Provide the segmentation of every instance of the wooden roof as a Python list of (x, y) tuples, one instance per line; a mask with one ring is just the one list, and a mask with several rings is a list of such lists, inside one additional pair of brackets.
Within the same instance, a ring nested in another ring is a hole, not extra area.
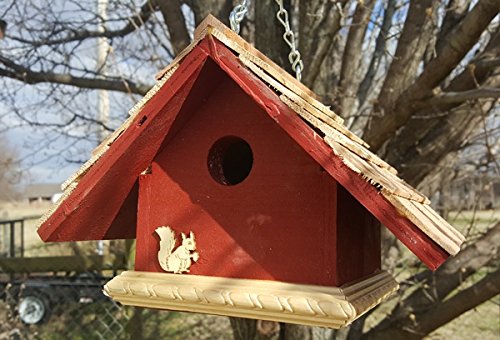
[[(344, 126), (341, 118), (317, 100), (314, 93), (213, 17), (209, 16), (196, 28), (194, 41), (173, 60), (171, 64), (157, 75), (158, 82), (130, 112), (130, 116), (123, 124), (94, 150), (91, 158), (72, 176), (63, 185), (64, 195), (58, 202), (40, 221), (39, 233), (45, 241), (62, 241), (135, 237), (135, 210), (137, 199), (137, 177), (146, 169), (161, 146), (161, 133), (166, 134), (171, 125), (159, 115), (160, 107), (171, 105), (170, 113), (176, 115), (183, 102), (174, 98), (179, 93), (188, 93), (207, 58), (211, 59), (235, 81), (301, 146), (429, 267), (435, 269), (450, 255), (456, 254), (464, 240), (463, 236), (450, 225), (431, 208), (428, 199), (397, 176), (397, 171), (369, 150), (367, 144)], [(103, 216), (96, 216), (91, 207), (97, 204), (105, 204), (107, 208)], [(161, 121), (163, 129), (150, 129)]]

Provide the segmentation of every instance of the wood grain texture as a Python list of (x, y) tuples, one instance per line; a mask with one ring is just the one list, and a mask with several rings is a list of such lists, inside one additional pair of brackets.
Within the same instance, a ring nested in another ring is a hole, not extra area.
[(183, 275), (127, 271), (119, 275), (105, 285), (104, 292), (113, 299), (123, 304), (142, 307), (197, 312), (267, 320), (334, 328), (339, 328), (350, 323), (398, 289), (398, 285), (388, 272), (380, 272), (355, 283), (339, 287), (330, 287), (294, 284), (272, 281), (233, 279), (192, 275)]

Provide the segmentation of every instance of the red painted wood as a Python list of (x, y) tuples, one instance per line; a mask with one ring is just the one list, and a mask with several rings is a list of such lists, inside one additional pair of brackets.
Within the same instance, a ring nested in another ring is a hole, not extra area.
[[(158, 264), (157, 253), (160, 244), (155, 230), (158, 226), (168, 225), (178, 232), (195, 232), (200, 261), (191, 267), (191, 274), (238, 278), (263, 279), (331, 286), (341, 284), (336, 277), (335, 241), (336, 225), (336, 182), (248, 96), (219, 69), (215, 68), (225, 78), (206, 102), (189, 112), (182, 110), (178, 115), (185, 115), (184, 124), (153, 162), (151, 179), (148, 183), (141, 181), (140, 195), (149, 192), (149, 198), (140, 197), (139, 218), (146, 223), (138, 223), (136, 270), (163, 272)], [(253, 152), (253, 166), (248, 177), (242, 182), (233, 186), (222, 185), (211, 177), (207, 164), (207, 159), (211, 146), (223, 136), (237, 136), (248, 142)], [(200, 76), (198, 80), (204, 89), (212, 86), (213, 75), (206, 78)], [(142, 214), (150, 214), (142, 219)], [(141, 185), (150, 185), (143, 189)]]
[(226, 73), (237, 82), (240, 87), (250, 96), (306, 151), (321, 165), (369, 211), (431, 269), (435, 271), (450, 255), (406, 218), (398, 213), (396, 209), (384, 198), (380, 195), (375, 188), (350, 169), (337, 157), (333, 153), (330, 147), (305, 123), (288, 107), (287, 107), (271, 89), (262, 85), (262, 81), (241, 65), (237, 58), (220, 42), (208, 36), (210, 41), (207, 50), (213, 60), (217, 62)]
[[(144, 226), (150, 225), (150, 211), (152, 198), (155, 194), (155, 188), (151, 186), (152, 176), (150, 173), (145, 175), (140, 175), (139, 180), (139, 196), (137, 210), (138, 211), (137, 218), (137, 223), (138, 227), (136, 237), (136, 245), (135, 268), (141, 268), (149, 264), (144, 262), (150, 260), (142, 255), (146, 253), (156, 256), (158, 251), (158, 245), (151, 243), (145, 242), (150, 236), (145, 230)], [(161, 269), (157, 261), (153, 261), (157, 264), (156, 269)]]
[(380, 222), (343, 187), (339, 184), (337, 194), (337, 241), (335, 245), (337, 252), (337, 273), (338, 281), (342, 283), (350, 282), (378, 271), (381, 267), (381, 253)]
[(135, 238), (136, 220), (123, 221), (121, 228), (110, 228), (120, 211), (136, 210), (135, 200), (128, 198), (139, 175), (149, 164), (158, 151), (167, 132), (175, 119), (175, 115), (183, 105), (207, 57), (206, 53), (200, 48), (195, 48), (181, 64), (179, 68), (164, 87), (148, 102), (132, 124), (112, 146), (110, 150), (88, 171), (74, 191), (70, 195), (38, 230), (39, 234), (44, 241), (59, 241), (92, 240), (122, 238)]

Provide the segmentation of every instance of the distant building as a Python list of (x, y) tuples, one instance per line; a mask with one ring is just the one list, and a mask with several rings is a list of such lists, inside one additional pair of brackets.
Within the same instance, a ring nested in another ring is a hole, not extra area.
[(35, 184), (31, 184), (26, 187), (23, 195), (23, 199), (29, 203), (44, 202), (53, 202), (53, 197), (61, 192), (60, 184), (52, 183), (39, 183)]

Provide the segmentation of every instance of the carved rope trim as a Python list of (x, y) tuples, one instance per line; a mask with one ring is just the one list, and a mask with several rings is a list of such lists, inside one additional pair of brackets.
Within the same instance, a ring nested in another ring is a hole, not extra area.
[(302, 324), (335, 328), (339, 328), (351, 322), (378, 303), (398, 288), (396, 281), (386, 272), (380, 272), (355, 284), (344, 286), (340, 288), (286, 283), (274, 281), (237, 279), (190, 275), (178, 275), (174, 274), (127, 271), (116, 277), (105, 285), (104, 290), (107, 295), (123, 304), (143, 307), (198, 312)]

